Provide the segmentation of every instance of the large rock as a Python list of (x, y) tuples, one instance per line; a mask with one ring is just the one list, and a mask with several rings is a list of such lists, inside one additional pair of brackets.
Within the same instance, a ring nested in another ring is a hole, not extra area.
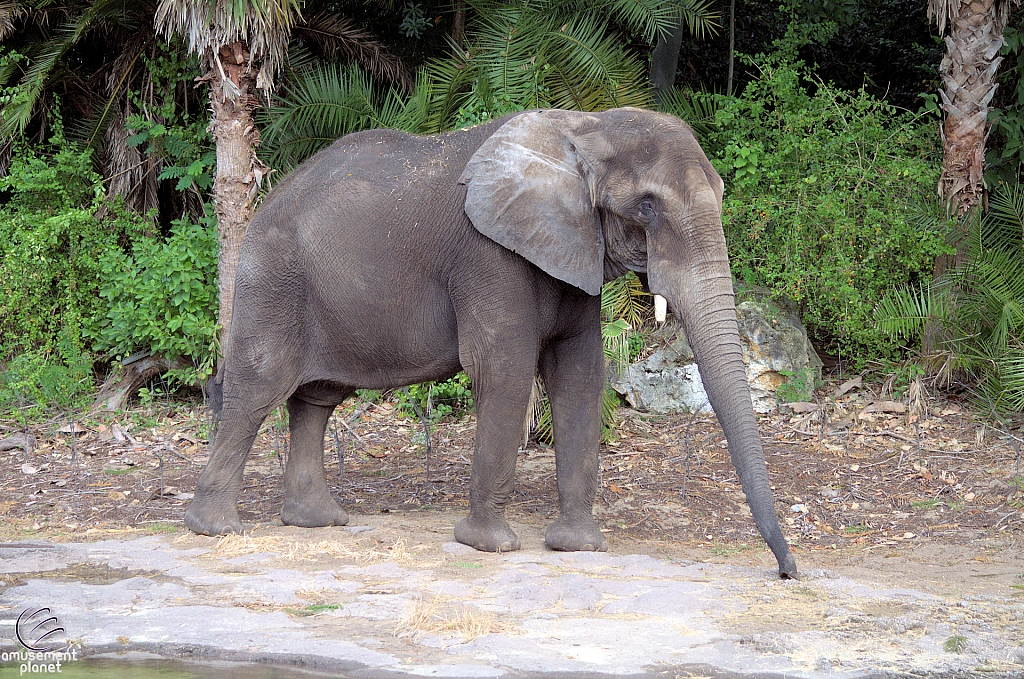
[[(779, 406), (776, 393), (781, 384), (791, 381), (791, 388), (820, 379), (822, 363), (816, 354), (800, 321), (793, 304), (772, 302), (764, 289), (744, 289), (737, 293), (737, 315), (743, 356), (755, 411), (762, 413), (773, 412)], [(678, 322), (670, 316), (666, 324), (651, 336), (660, 348), (647, 358), (620, 371), (612, 368), (610, 384), (637, 410), (661, 413), (684, 412), (710, 413), (711, 409), (692, 351)]]

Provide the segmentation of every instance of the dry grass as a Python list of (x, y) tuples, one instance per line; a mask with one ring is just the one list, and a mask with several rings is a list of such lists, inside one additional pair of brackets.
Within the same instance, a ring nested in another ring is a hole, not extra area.
[(430, 599), (420, 599), (410, 612), (397, 624), (394, 633), (397, 638), (414, 637), (423, 634), (459, 634), (465, 643), (486, 634), (507, 633), (511, 630), (489, 613), (439, 594)]
[(423, 554), (432, 546), (422, 545), (409, 548), (400, 537), (389, 544), (378, 543), (371, 545), (360, 544), (354, 541), (325, 540), (302, 542), (275, 535), (255, 535), (250, 532), (241, 534), (231, 534), (220, 537), (212, 550), (202, 557), (208, 558), (229, 559), (256, 553), (275, 553), (285, 560), (313, 561), (323, 558), (332, 558), (359, 564), (389, 562), (418, 567), (434, 567), (444, 562), (439, 556)]

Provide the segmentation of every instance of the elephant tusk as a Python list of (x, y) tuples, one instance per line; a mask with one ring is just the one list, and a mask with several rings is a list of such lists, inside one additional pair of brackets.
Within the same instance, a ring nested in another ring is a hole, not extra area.
[(657, 323), (665, 323), (667, 312), (667, 300), (663, 296), (655, 294), (654, 298), (655, 316)]

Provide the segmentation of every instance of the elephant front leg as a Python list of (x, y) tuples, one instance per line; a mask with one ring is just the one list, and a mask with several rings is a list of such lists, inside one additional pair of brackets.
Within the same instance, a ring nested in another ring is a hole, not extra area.
[(482, 551), (503, 552), (520, 549), (519, 538), (506, 521), (505, 512), (513, 487), (515, 466), (526, 409), (533, 381), (534, 362), (529, 367), (497, 368), (470, 372), (476, 397), (477, 415), (476, 447), (472, 464), (470, 487), (470, 515), (455, 526), (455, 540)]
[(328, 487), (323, 462), (323, 444), (326, 427), (335, 407), (315, 405), (292, 396), (288, 401), (290, 436), (290, 448), (285, 467), (284, 482), (285, 497), (280, 514), (283, 524), (305, 527), (343, 526), (348, 523), (349, 517), (333, 498)]
[(541, 358), (541, 371), (551, 407), (560, 509), (560, 518), (546, 530), (545, 540), (547, 547), (561, 551), (605, 551), (609, 546), (591, 514), (598, 483), (599, 448), (601, 425), (601, 406), (604, 388), (604, 360), (599, 321), (595, 320), (595, 327), (575, 337), (563, 340), (547, 348)]

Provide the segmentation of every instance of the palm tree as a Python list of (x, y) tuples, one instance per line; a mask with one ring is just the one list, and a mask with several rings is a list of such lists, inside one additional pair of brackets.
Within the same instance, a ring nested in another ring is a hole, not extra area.
[[(130, 113), (126, 100), (128, 91), (152, 92), (152, 74), (143, 66), (144, 56), (152, 57), (158, 47), (152, 27), (155, 0), (126, 3), (121, 0), (75, 0), (59, 4), (38, 0), (0, 0), (0, 38), (7, 54), (21, 54), (0, 70), (0, 86), (14, 86), (19, 94), (5, 99), (0, 107), (0, 149), (10, 150), (13, 140), (42, 141), (48, 134), (50, 115), (56, 111), (67, 124), (68, 138), (95, 150), (96, 168), (109, 178), (108, 195), (125, 198), (128, 205), (143, 214), (155, 206), (156, 186), (160, 163), (141, 159), (138, 149), (128, 146), (124, 122)], [(6, 154), (0, 151), (0, 173), (6, 171)]]
[(300, 18), (301, 0), (160, 0), (155, 16), (155, 26), (169, 38), (175, 34), (185, 38), (189, 51), (199, 57), (204, 80), (208, 83), (212, 114), (210, 129), (216, 145), (217, 165), (213, 193), (218, 222), (220, 249), (218, 262), (220, 338), (223, 348), (230, 327), (236, 270), (241, 243), (254, 212), (255, 197), (269, 169), (255, 156), (259, 136), (252, 114), (259, 104), (259, 90), (269, 96), (276, 74), (285, 60), (292, 28)]
[(612, 27), (625, 27), (636, 40), (648, 44), (674, 20), (672, 6), (648, 0), (581, 0), (572, 4), (559, 0), (522, 1), (464, 0), (473, 13), (466, 39), (446, 56), (429, 61), (421, 71), (411, 94), (399, 88), (383, 89), (358, 68), (334, 65), (303, 68), (290, 75), (272, 109), (265, 109), (265, 150), (274, 165), (289, 169), (344, 134), (371, 127), (391, 127), (413, 132), (438, 132), (477, 123), (524, 108), (545, 107), (597, 111), (617, 106), (650, 106), (652, 102), (642, 59)]
[(916, 361), (935, 377), (935, 382), (949, 386), (958, 383), (968, 386), (981, 412), (1012, 413), (1024, 411), (1024, 185), (1014, 184), (1001, 186), (992, 194), (988, 214), (972, 221), (964, 242), (969, 255), (964, 263), (947, 271), (945, 275), (920, 286), (901, 286), (892, 291), (875, 309), (875, 318), (879, 329), (892, 335), (928, 340), (929, 331), (935, 336)]
[(981, 203), (985, 195), (984, 162), (990, 104), (997, 87), (996, 76), (1001, 59), (999, 53), (1011, 5), (1019, 4), (1019, 0), (928, 0), (928, 17), (936, 20), (941, 34), (945, 34), (947, 22), (950, 29), (945, 41), (947, 52), (940, 65), (943, 87), (940, 91), (945, 118), (941, 130), (943, 145), (943, 162), (938, 192), (949, 205), (952, 213), (962, 217)]
[(650, 78), (659, 102), (673, 90), (684, 31), (700, 39), (717, 34), (719, 14), (711, 10), (711, 0), (679, 0), (674, 3), (663, 3), (663, 7), (672, 11), (672, 23), (670, 29), (659, 32), (654, 38), (654, 44), (650, 60)]

